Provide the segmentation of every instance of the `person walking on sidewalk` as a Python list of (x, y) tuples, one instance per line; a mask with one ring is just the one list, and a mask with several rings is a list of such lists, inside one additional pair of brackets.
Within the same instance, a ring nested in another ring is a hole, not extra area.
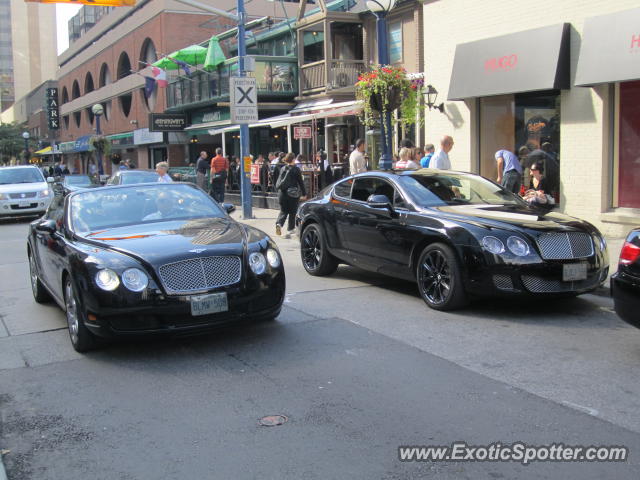
[(294, 153), (288, 153), (284, 159), (285, 166), (281, 169), (276, 186), (280, 207), (280, 211), (276, 223), (276, 235), (282, 235), (282, 228), (287, 220), (287, 233), (285, 238), (289, 238), (295, 227), (295, 217), (300, 199), (306, 196), (305, 188), (300, 168), (294, 164)]
[(495, 157), (497, 164), (497, 177), (496, 182), (510, 192), (518, 194), (520, 190), (522, 178), (522, 169), (518, 157), (510, 151), (502, 148), (495, 153)]
[(196, 182), (199, 187), (205, 190), (206, 180), (206, 174), (210, 167), (208, 159), (207, 151), (202, 151), (197, 161), (196, 166)]
[(366, 162), (364, 155), (365, 147), (365, 140), (361, 139), (358, 139), (355, 144), (355, 148), (350, 155), (349, 160), (349, 170), (351, 175), (355, 174), (365, 172), (367, 171)]
[(448, 154), (453, 147), (454, 143), (452, 136), (442, 136), (440, 143), (440, 149), (437, 150), (431, 158), (429, 165), (429, 168), (431, 168), (447, 170), (451, 169), (451, 165), (450, 160)]
[(227, 177), (227, 173), (229, 169), (229, 163), (227, 159), (222, 156), (222, 148), (218, 147), (215, 151), (216, 155), (211, 161), (211, 167), (210, 171), (211, 179), (211, 196), (219, 203), (224, 203), (225, 185)]

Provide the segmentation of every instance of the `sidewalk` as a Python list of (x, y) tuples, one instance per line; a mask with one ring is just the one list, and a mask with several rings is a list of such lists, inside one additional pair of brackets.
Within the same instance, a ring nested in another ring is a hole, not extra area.
[[(291, 247), (291, 242), (297, 242), (297, 238), (285, 239), (284, 236), (280, 237), (275, 235), (275, 222), (277, 218), (278, 211), (271, 209), (253, 208), (253, 214), (254, 218), (246, 221), (242, 219), (242, 208), (236, 205), (236, 211), (230, 216), (239, 221), (245, 223), (260, 229), (271, 235), (279, 246), (284, 245)], [(617, 271), (619, 254), (626, 238), (614, 237), (605, 237), (608, 245), (609, 261), (609, 277)], [(604, 289), (606, 289), (608, 296), (609, 284), (609, 278), (604, 284)]]

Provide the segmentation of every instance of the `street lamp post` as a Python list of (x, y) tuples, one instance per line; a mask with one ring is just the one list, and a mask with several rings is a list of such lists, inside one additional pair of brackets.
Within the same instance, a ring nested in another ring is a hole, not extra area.
[[(100, 103), (92, 105), (92, 113), (94, 114), (96, 122), (96, 135), (101, 136), (100, 125), (100, 119), (104, 112), (104, 108)], [(97, 155), (98, 171), (99, 175), (103, 175), (104, 173), (102, 159), (102, 153), (100, 149), (96, 149)]]
[(30, 136), (29, 132), (25, 131), (26, 132), (23, 132), (22, 136), (24, 140), (25, 146), (24, 160), (24, 164), (28, 164), (29, 162), (29, 156), (30, 154), (29, 149), (29, 145), (28, 143)]
[[(388, 39), (386, 18), (389, 11), (395, 6), (396, 0), (366, 0), (366, 7), (376, 16), (376, 37), (378, 53), (378, 61), (379, 65), (387, 65), (390, 63), (388, 47)], [(391, 151), (392, 145), (391, 112), (387, 111), (381, 115), (382, 154), (379, 163), (380, 170), (390, 170), (392, 167), (392, 160)]]

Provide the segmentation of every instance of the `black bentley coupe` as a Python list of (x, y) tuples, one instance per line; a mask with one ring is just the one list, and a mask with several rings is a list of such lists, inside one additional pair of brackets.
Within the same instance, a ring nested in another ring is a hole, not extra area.
[(464, 306), (470, 296), (514, 295), (571, 296), (595, 290), (607, 277), (608, 259), (605, 239), (596, 228), (587, 222), (545, 209), (531, 206), (493, 182), (474, 174), (430, 169), (392, 172), (369, 172), (348, 177), (324, 189), (313, 199), (299, 206), (297, 221), (300, 228), (301, 257), (304, 268), (310, 275), (330, 275), (341, 262), (418, 283), (420, 295), (432, 309), (449, 310)]
[(279, 314), (285, 294), (285, 274), (280, 253), (271, 238), (262, 231), (236, 222), (202, 190), (191, 184), (175, 183), (169, 184), (155, 183), (113, 187), (80, 191), (55, 198), (45, 216), (31, 224), (27, 245), (32, 289), (36, 302), (43, 302), (51, 297), (65, 310), (72, 344), (77, 351), (87, 351), (95, 345), (97, 338), (152, 333), (190, 333), (221, 324), (246, 319), (254, 320), (273, 319)]

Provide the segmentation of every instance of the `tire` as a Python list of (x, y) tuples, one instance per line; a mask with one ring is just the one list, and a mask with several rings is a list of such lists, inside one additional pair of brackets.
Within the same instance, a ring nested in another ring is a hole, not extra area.
[(317, 224), (313, 223), (305, 227), (301, 236), (301, 258), (304, 268), (310, 275), (317, 276), (325, 276), (333, 274), (337, 269), (339, 262), (327, 249), (327, 245), (322, 228)]
[(68, 275), (64, 283), (64, 290), (65, 310), (70, 338), (73, 348), (78, 352), (83, 353), (93, 349), (96, 345), (96, 338), (87, 328), (84, 322), (86, 318), (86, 313), (81, 305), (70, 277)]
[(36, 264), (35, 259), (30, 252), (28, 255), (29, 262), (30, 276), (30, 281), (33, 295), (34, 299), (37, 303), (45, 303), (51, 300), (51, 295), (47, 292), (39, 278)]
[(459, 262), (453, 250), (444, 243), (435, 243), (426, 247), (420, 255), (416, 270), (416, 276), (420, 293), (424, 301), (432, 309), (443, 311), (453, 310), (463, 307), (467, 302), (467, 298), (463, 283)]

